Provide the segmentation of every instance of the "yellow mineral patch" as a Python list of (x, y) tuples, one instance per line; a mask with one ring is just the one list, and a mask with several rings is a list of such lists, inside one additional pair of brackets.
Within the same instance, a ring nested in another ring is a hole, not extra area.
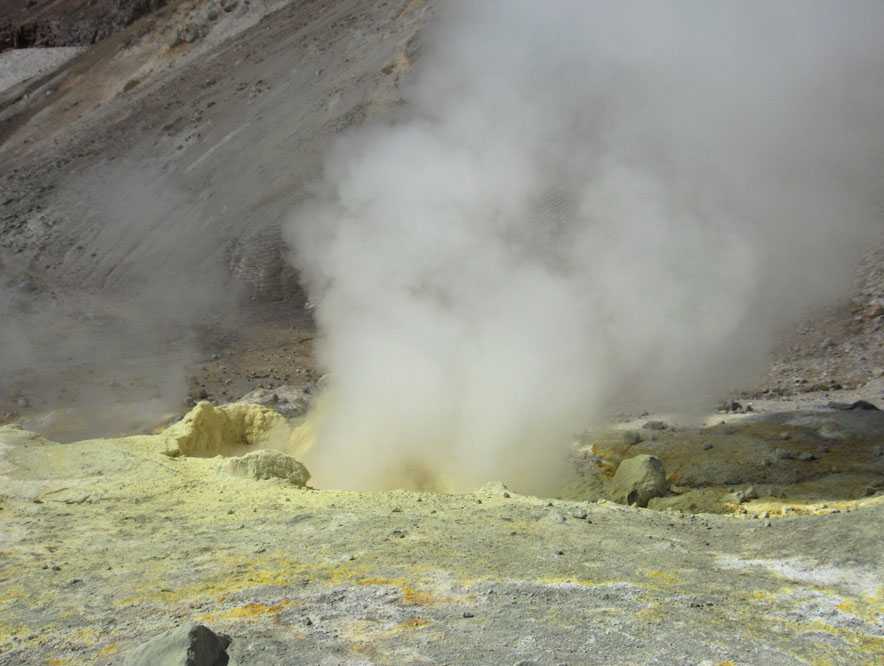
[(90, 646), (96, 643), (99, 639), (99, 635), (97, 631), (91, 627), (87, 627), (74, 632), (70, 637), (71, 642), (86, 646)]
[(376, 641), (389, 640), (403, 632), (423, 629), (432, 623), (423, 617), (413, 617), (394, 624), (362, 619), (355, 620), (349, 623), (343, 633), (345, 639), (355, 644), (354, 649), (358, 652), (364, 652), (370, 649), (370, 644)]
[(115, 643), (111, 643), (98, 651), (97, 655), (101, 657), (110, 656), (115, 654), (119, 652), (119, 646)]
[(239, 455), (252, 448), (287, 449), (291, 430), (285, 418), (276, 412), (260, 405), (238, 403), (217, 407), (206, 401), (199, 403), (180, 421), (166, 428), (160, 435), (165, 441), (165, 453), (172, 457), (183, 456), (211, 457), (217, 455)]
[(438, 604), (444, 604), (457, 603), (465, 598), (461, 598), (450, 596), (437, 595), (431, 592), (413, 587), (412, 583), (404, 578), (364, 578), (356, 581), (359, 585), (368, 586), (389, 586), (396, 587), (401, 591), (403, 604), (419, 606), (426, 606)]
[(259, 602), (254, 602), (216, 613), (208, 613), (198, 616), (199, 620), (205, 622), (214, 622), (220, 620), (225, 621), (257, 619), (270, 616), (271, 617), (278, 615), (284, 609), (293, 604), (292, 600), (286, 599), (274, 604), (267, 604)]
[(573, 586), (588, 587), (596, 585), (597, 583), (591, 579), (575, 577), (544, 577), (538, 580), (542, 584), (546, 585)]
[(646, 570), (642, 573), (648, 578), (657, 583), (668, 586), (673, 586), (678, 585), (682, 582), (681, 578), (674, 574), (660, 570)]
[(650, 622), (657, 623), (663, 621), (667, 616), (664, 608), (661, 604), (654, 602), (636, 612), (636, 617), (637, 617), (646, 622)]

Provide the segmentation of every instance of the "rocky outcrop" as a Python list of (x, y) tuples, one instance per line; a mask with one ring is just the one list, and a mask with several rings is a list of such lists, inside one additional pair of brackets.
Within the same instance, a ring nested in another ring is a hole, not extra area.
[(620, 463), (611, 482), (610, 492), (612, 499), (618, 503), (646, 507), (651, 499), (667, 494), (668, 486), (663, 465), (659, 458), (649, 455), (639, 455), (625, 460)]
[(35, 0), (0, 0), (0, 37), (0, 50), (39, 47), (82, 46), (93, 44), (128, 25), (139, 18), (164, 6), (168, 0), (63, 0), (59, 1)]
[(209, 457), (220, 455), (235, 455), (247, 448), (287, 442), (290, 430), (284, 417), (272, 410), (259, 405), (236, 403), (219, 407), (204, 401), (199, 403), (180, 421), (168, 427), (162, 434), (165, 440), (165, 454), (171, 457), (186, 456)]

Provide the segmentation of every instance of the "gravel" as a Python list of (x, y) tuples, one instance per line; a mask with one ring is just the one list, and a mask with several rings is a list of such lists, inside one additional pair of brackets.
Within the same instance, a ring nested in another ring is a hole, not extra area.
[(57, 47), (55, 48), (36, 48), (12, 50), (0, 53), (0, 92), (30, 78), (45, 74), (59, 67), (86, 49), (82, 47)]

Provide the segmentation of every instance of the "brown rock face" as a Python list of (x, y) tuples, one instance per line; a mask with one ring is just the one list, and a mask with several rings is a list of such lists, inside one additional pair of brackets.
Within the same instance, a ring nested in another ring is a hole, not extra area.
[(85, 46), (97, 42), (145, 15), (158, 9), (166, 4), (166, 0), (0, 0), (0, 51), (16, 48), (72, 46)]

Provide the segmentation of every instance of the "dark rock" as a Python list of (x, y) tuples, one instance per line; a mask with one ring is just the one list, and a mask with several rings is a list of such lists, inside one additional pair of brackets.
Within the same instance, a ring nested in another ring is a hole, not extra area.
[(0, 24), (0, 51), (11, 48), (86, 46), (96, 43), (130, 24), (136, 20), (163, 7), (168, 0), (66, 0), (65, 2), (45, 3), (44, 7), (33, 7), (28, 3), (0, 3), (0, 14), (4, 14)]
[(642, 428), (648, 430), (664, 430), (668, 427), (666, 423), (662, 421), (658, 420), (652, 420), (644, 423)]
[(231, 638), (223, 634), (217, 634), (204, 625), (188, 624), (169, 631), (136, 648), (123, 662), (124, 666), (228, 666), (229, 656), (226, 651), (231, 642)]
[(639, 444), (642, 440), (641, 434), (635, 431), (625, 431), (623, 434), (623, 441), (628, 445), (634, 445)]
[(844, 411), (852, 411), (856, 410), (867, 411), (880, 411), (876, 405), (864, 400), (858, 400), (851, 403), (839, 402), (832, 401), (828, 403), (828, 407), (835, 410)]

